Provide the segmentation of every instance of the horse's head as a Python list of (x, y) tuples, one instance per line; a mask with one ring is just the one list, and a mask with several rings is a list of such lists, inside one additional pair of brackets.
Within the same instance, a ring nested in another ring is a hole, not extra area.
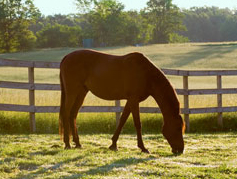
[(181, 116), (179, 114), (178, 118), (170, 120), (168, 121), (170, 122), (165, 122), (163, 127), (162, 132), (165, 138), (166, 138), (172, 149), (172, 152), (175, 154), (182, 154), (184, 150), (184, 145), (183, 134), (185, 130), (185, 124)]

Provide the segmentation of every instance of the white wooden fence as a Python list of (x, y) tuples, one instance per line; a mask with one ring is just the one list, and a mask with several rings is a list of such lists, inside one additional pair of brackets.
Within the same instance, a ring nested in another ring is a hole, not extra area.
[[(195, 71), (166, 69), (162, 69), (165, 74), (168, 75), (183, 76), (183, 89), (175, 89), (179, 95), (183, 95), (184, 101), (184, 108), (181, 109), (181, 113), (184, 114), (184, 118), (186, 123), (187, 130), (189, 131), (190, 127), (189, 122), (189, 114), (212, 113), (218, 113), (218, 123), (221, 127), (223, 125), (222, 116), (223, 112), (237, 112), (237, 106), (225, 107), (222, 106), (222, 94), (237, 94), (237, 88), (222, 88), (222, 76), (237, 76), (237, 70), (215, 70)], [(50, 68), (55, 69), (59, 68), (60, 62), (47, 62), (25, 61), (16, 60), (0, 59), (0, 67), (24, 67), (28, 68), (28, 83), (18, 82), (0, 81), (0, 88), (23, 89), (29, 90), (29, 105), (0, 104), (0, 111), (8, 111), (29, 112), (30, 120), (30, 128), (32, 132), (36, 131), (35, 113), (55, 113), (59, 112), (59, 106), (35, 106), (35, 90), (60, 90), (60, 84), (40, 84), (34, 82), (34, 68)], [(189, 108), (189, 95), (217, 95), (217, 107), (201, 108)], [(189, 83), (188, 79), (193, 76), (216, 76), (217, 86), (215, 89), (189, 89)], [(120, 114), (124, 108), (120, 105), (120, 101), (115, 101), (115, 106), (83, 106), (80, 110), (80, 112), (112, 112), (116, 113), (116, 119), (118, 123)], [(160, 113), (159, 108), (155, 107), (141, 107), (140, 110), (141, 113)]]

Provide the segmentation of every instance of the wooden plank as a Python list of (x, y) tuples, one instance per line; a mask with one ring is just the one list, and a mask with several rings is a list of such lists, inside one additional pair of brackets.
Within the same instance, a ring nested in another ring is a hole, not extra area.
[(177, 94), (180, 95), (188, 95), (189, 94), (187, 90), (181, 89), (175, 89)]
[[(108, 113), (107, 112), (111, 113), (118, 112), (122, 112), (123, 108), (124, 107), (107, 106), (82, 106), (79, 111), (79, 112), (86, 113), (95, 113), (104, 112)], [(60, 109), (60, 107), (58, 106), (36, 106), (35, 108), (37, 113), (58, 113)]]
[(59, 84), (48, 84), (34, 83), (36, 84), (21, 82), (16, 82), (4, 81), (0, 81), (0, 87), (2, 88), (19, 89), (37, 90), (55, 90), (60, 91), (61, 89)]
[(61, 89), (60, 84), (42, 84), (39, 83), (35, 84), (35, 90), (53, 90), (60, 91)]
[(140, 107), (140, 113), (161, 113), (160, 109), (157, 107)]
[(227, 88), (223, 89), (219, 88), (220, 89), (192, 89), (190, 90), (189, 88), (188, 93), (190, 95), (203, 95), (218, 94), (237, 94), (237, 88)]
[[(108, 113), (107, 112), (111, 113), (116, 112), (122, 112), (124, 108), (125, 107), (119, 106), (121, 107), (111, 106), (82, 106), (79, 112), (86, 113), (91, 113), (104, 112)], [(55, 113), (59, 112), (60, 108), (59, 106), (36, 106), (35, 108), (37, 113)], [(157, 107), (140, 107), (140, 112), (143, 113), (161, 113), (160, 109)]]
[(98, 112), (96, 111), (103, 112), (113, 112), (111, 113), (118, 112), (122, 112), (123, 108), (122, 107), (108, 106), (82, 106), (79, 111), (82, 112)]
[(237, 106), (233, 106), (229, 107), (223, 107), (220, 109), (218, 109), (222, 111), (220, 112), (237, 112)]
[(35, 108), (35, 112), (38, 113), (58, 113), (60, 110), (60, 106), (36, 106)]
[[(0, 105), (0, 111), (9, 111), (28, 112), (33, 112), (35, 111), (37, 113), (57, 113), (59, 112), (60, 108), (59, 106), (35, 106), (35, 109), (33, 106), (23, 105), (2, 104), (0, 104)], [(86, 113), (90, 113), (107, 112), (111, 113), (116, 112), (122, 112), (124, 107), (106, 106), (82, 106), (79, 112)], [(140, 112), (143, 113), (161, 113), (160, 109), (157, 107), (140, 107)]]
[[(36, 83), (33, 85), (29, 83), (21, 82), (20, 82), (1, 81), (0, 82), (0, 87), (2, 88), (19, 89), (23, 89), (48, 90), (56, 90), (61, 91), (60, 84), (50, 84)], [(223, 88), (221, 89), (191, 89), (187, 90), (181, 89), (176, 89), (177, 94), (182, 95), (199, 95), (224, 94), (237, 94), (237, 88), (227, 88), (223, 89)]]
[(0, 66), (15, 67), (27, 67), (44, 68), (57, 68), (57, 70), (60, 66), (60, 62), (52, 62), (36, 61), (29, 61), (17, 60), (5, 59), (1, 59), (0, 57)]
[(209, 107), (207, 108), (193, 108), (189, 109), (189, 114), (199, 114), (210, 113), (214, 113), (221, 112), (221, 109), (219, 109), (216, 107)]
[(166, 75), (170, 75), (183, 76), (219, 76), (217, 75), (222, 76), (228, 76), (237, 75), (237, 70), (185, 70), (169, 69), (161, 69)]
[[(82, 106), (79, 112), (86, 113), (92, 113), (107, 112), (105, 113), (122, 112), (124, 108), (125, 107), (119, 106), (121, 107), (111, 106)], [(58, 106), (36, 106), (35, 108), (35, 112), (40, 113), (58, 113), (60, 109), (60, 107)], [(161, 113), (160, 109), (157, 107), (140, 107), (140, 112), (143, 113)], [(13, 105), (15, 107), (19, 105)], [(1, 104), (0, 106), (0, 111), (1, 109)], [(24, 111), (27, 112), (29, 111)]]
[[(60, 108), (59, 106), (34, 106), (24, 105), (4, 104), (0, 104), (0, 111), (9, 111), (24, 112), (28, 112), (47, 113), (58, 113)], [(202, 108), (190, 108), (187, 110), (183, 108), (181, 109), (181, 113), (184, 114), (198, 114), (209, 113), (228, 112), (237, 112), (237, 106), (233, 106), (229, 107), (224, 107), (220, 108), (216, 107)], [(87, 113), (107, 112), (111, 113), (118, 112), (122, 112), (122, 111), (124, 107), (106, 106), (83, 106), (80, 110), (80, 112)], [(143, 113), (161, 113), (159, 108), (157, 107), (140, 107), (140, 112)]]
[[(2, 88), (21, 89), (27, 89), (34, 90), (32, 89), (39, 90), (59, 90), (60, 92), (60, 84), (50, 84), (36, 83), (33, 85), (29, 83), (21, 82), (2, 81), (0, 81), (0, 87)], [(188, 91), (183, 89), (176, 89), (177, 94), (182, 95), (200, 95), (219, 94), (237, 94), (237, 88), (226, 88), (224, 89), (189, 89)]]
[(14, 82), (4, 81), (0, 81), (0, 87), (3, 88), (18, 89), (34, 89), (34, 85), (28, 83), (20, 82)]
[(0, 59), (0, 66), (11, 67), (32, 67), (34, 66), (34, 62), (32, 61), (28, 61), (16, 60), (4, 59)]
[(21, 105), (7, 104), (0, 104), (0, 111), (8, 111), (23, 112), (34, 112), (34, 106), (25, 105)]
[(60, 62), (45, 62), (41, 61), (43, 62), (39, 61), (37, 61), (34, 63), (34, 67), (37, 68), (54, 68), (58, 69), (60, 66)]
[(183, 76), (188, 76), (189, 71), (182, 70), (170, 69), (162, 69), (164, 68), (160, 69), (167, 75)]
[(237, 107), (231, 106), (233, 107), (224, 107), (220, 108), (216, 107), (202, 108), (193, 108), (189, 109), (189, 113), (192, 114), (198, 114), (211, 113), (226, 112), (237, 112)]
[(199, 71), (187, 71), (189, 72), (188, 76), (230, 76), (237, 75), (237, 70), (201, 70)]

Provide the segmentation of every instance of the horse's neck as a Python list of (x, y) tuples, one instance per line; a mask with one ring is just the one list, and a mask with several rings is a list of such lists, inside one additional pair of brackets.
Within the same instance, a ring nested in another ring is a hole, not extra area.
[(157, 82), (155, 84), (153, 88), (154, 92), (152, 93), (154, 94), (153, 96), (156, 101), (158, 104), (164, 117), (165, 118), (169, 118), (169, 116), (175, 116), (179, 114), (180, 110), (180, 105), (175, 91), (170, 83), (165, 76), (164, 78), (162, 78)]

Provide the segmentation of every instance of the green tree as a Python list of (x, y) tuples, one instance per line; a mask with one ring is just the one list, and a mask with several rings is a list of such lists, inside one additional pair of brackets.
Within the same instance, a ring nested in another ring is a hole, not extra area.
[[(153, 24), (153, 38), (152, 42), (155, 43), (169, 43), (171, 38), (174, 37), (174, 33), (181, 31), (186, 30), (185, 26), (182, 24), (182, 20), (183, 16), (179, 9), (176, 5), (172, 4), (172, 0), (149, 0), (147, 3), (148, 8), (147, 6), (148, 17), (151, 24)], [(181, 37), (177, 38), (180, 39)]]
[(28, 30), (29, 25), (34, 19), (40, 15), (39, 11), (34, 5), (32, 1), (33, 0), (26, 0), (22, 2), (22, 0), (0, 0), (0, 50), (3, 52), (7, 52), (20, 50), (24, 50), (32, 47), (36, 39), (33, 33)]
[(187, 32), (182, 32), (183, 35), (188, 37), (191, 41), (196, 42), (203, 42), (236, 41), (237, 39), (237, 17), (235, 13), (229, 9), (228, 8), (222, 9), (221, 9), (217, 7), (193, 7), (189, 9), (184, 11), (183, 10), (184, 16), (184, 24), (187, 28)]
[(122, 36), (123, 30), (123, 19), (122, 10), (124, 9), (124, 5), (114, 0), (101, 0), (95, 2), (95, 6), (94, 9), (89, 12), (89, 19), (92, 29), (93, 37), (97, 45), (102, 46), (111, 46), (115, 45), (122, 44), (123, 40)]
[(81, 41), (81, 28), (78, 26), (76, 26), (70, 27), (66, 25), (54, 24), (55, 25), (48, 24), (40, 31), (36, 33), (37, 35), (37, 43), (39, 47), (51, 47), (49, 48), (58, 47), (73, 47), (78, 46)]
[(87, 7), (87, 13), (81, 14), (82, 19), (81, 23), (84, 33), (83, 38), (93, 38), (96, 46), (109, 46), (131, 44), (139, 43), (139, 35), (141, 32), (140, 28), (142, 24), (136, 19), (141, 19), (141, 16), (136, 12), (124, 12), (124, 5), (116, 0), (77, 0), (78, 4), (78, 8), (82, 8)]
[(144, 14), (143, 11), (138, 12), (136, 11), (126, 11), (128, 12), (124, 12), (124, 16), (123, 20), (125, 24), (124, 29), (125, 44), (129, 45), (140, 44), (146, 44), (150, 41), (151, 37), (151, 34), (152, 26), (148, 23), (147, 18)]

